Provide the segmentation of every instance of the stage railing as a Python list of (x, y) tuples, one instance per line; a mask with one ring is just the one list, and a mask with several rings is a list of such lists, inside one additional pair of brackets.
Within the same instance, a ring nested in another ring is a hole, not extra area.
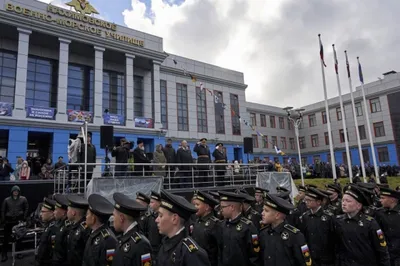
[(242, 164), (238, 165), (222, 163), (199, 164), (195, 163), (191, 164), (158, 164), (154, 163), (148, 164), (131, 163), (125, 164), (117, 163), (101, 164), (97, 163), (93, 164), (88, 163), (86, 176), (84, 172), (84, 164), (70, 164), (68, 169), (63, 169), (56, 172), (54, 176), (54, 191), (60, 193), (85, 193), (88, 184), (92, 178), (117, 178), (144, 177), (155, 176), (163, 178), (163, 189), (174, 190), (205, 188), (211, 188), (232, 186), (234, 187), (241, 186), (254, 185), (256, 181), (257, 173), (266, 171), (263, 165), (252, 165)]

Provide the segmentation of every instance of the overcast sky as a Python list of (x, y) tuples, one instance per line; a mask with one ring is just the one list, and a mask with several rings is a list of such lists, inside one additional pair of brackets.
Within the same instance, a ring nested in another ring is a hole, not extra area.
[(321, 33), (325, 50), (326, 72), (329, 97), (338, 96), (335, 74), (333, 64), (332, 43), (336, 45), (343, 93), (349, 92), (343, 50), (348, 50), (354, 85), (359, 85), (356, 62), (356, 57), (360, 56), (364, 72), (365, 83), (373, 81), (389, 70), (398, 70), (400, 37), (398, 29), (400, 17), (396, 12), (400, 9), (400, 1), (394, 0), (379, 1), (373, 0), (229, 0), (139, 0), (118, 0), (114, 1), (90, 0), (92, 4), (98, 8), (104, 18), (135, 29), (157, 35), (164, 38), (164, 47), (165, 51), (212, 64), (243, 72), (248, 87), (246, 95), (248, 101), (283, 107), (289, 105), (297, 107), (323, 100), (323, 93), (317, 33)]

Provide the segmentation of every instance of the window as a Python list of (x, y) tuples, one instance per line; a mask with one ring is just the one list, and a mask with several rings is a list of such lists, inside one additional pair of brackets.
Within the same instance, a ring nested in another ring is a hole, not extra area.
[(261, 127), (266, 127), (267, 126), (266, 123), (266, 116), (264, 114), (260, 114), (260, 121)]
[(188, 100), (187, 89), (187, 85), (178, 83), (176, 84), (177, 92), (177, 109), (178, 127), (178, 131), (187, 131), (189, 130), (188, 123)]
[(340, 107), (339, 107), (337, 108), (336, 109), (337, 119), (338, 121), (342, 120), (342, 113)]
[(225, 134), (225, 124), (224, 113), (223, 96), (222, 92), (218, 91), (214, 91), (214, 95), (215, 101), (214, 99), (215, 116), (215, 120), (216, 134)]
[(377, 149), (379, 161), (379, 162), (383, 163), (381, 162), (388, 162), (390, 161), (389, 156), (388, 148), (386, 147), (381, 147), (377, 148)]
[(300, 150), (301, 149), (305, 149), (306, 147), (305, 137), (299, 137)]
[(308, 116), (309, 118), (309, 126), (312, 127), (316, 126), (317, 125), (316, 120), (316, 115), (314, 114), (312, 114)]
[[(347, 152), (342, 152), (342, 158), (343, 164), (347, 165), (348, 163), (347, 156)], [(350, 152), (350, 161), (352, 161), (351, 154)]]
[(362, 116), (363, 114), (363, 110), (361, 102), (356, 102), (358, 103), (355, 103), (356, 116), (359, 117), (357, 116)]
[(31, 106), (35, 106), (57, 108), (57, 95), (58, 65), (56, 61), (34, 57), (29, 56), (28, 61), (27, 77), (26, 92), (26, 105)]
[(252, 135), (253, 143), (253, 148), (258, 148), (258, 136), (256, 135)]
[(319, 145), (318, 135), (316, 133), (315, 135), (311, 135), (311, 139), (312, 147), (318, 147)]
[(270, 122), (271, 128), (276, 128), (275, 117), (276, 116), (270, 116)]
[(164, 129), (168, 129), (168, 105), (167, 88), (167, 84), (166, 80), (160, 80), (160, 104), (161, 122)]
[(241, 135), (241, 122), (239, 119), (240, 110), (239, 107), (239, 101), (238, 96), (234, 94), (230, 94), (230, 98), (232, 121), (232, 134), (235, 135)]
[(69, 65), (68, 68), (68, 79), (67, 102), (67, 108), (74, 110), (88, 111), (93, 112), (94, 100), (94, 73), (92, 68), (87, 66)]
[(362, 140), (366, 139), (366, 134), (365, 127), (364, 125), (360, 125), (359, 127), (358, 125), (359, 132), (360, 140)]
[(380, 99), (378, 98), (373, 98), (375, 99), (370, 99), (370, 105), (371, 113), (373, 113), (380, 112), (381, 110)]
[(289, 138), (290, 145), (290, 149), (293, 150), (295, 150), (296, 149), (295, 140), (294, 138)]
[(325, 145), (329, 145), (329, 136), (328, 132), (325, 132), (324, 135), (325, 141)]
[(277, 137), (275, 136), (271, 136), (271, 139), (272, 145), (278, 145), (277, 142)]
[(143, 117), (144, 115), (144, 103), (143, 105), (144, 99), (144, 80), (142, 76), (136, 76), (135, 74), (134, 79), (134, 117)]
[(200, 87), (196, 87), (196, 93), (197, 113), (197, 128), (198, 132), (206, 133), (208, 132), (207, 115), (206, 95), (206, 91), (205, 89), (201, 90)]
[(281, 147), (279, 148), (283, 149), (287, 149), (286, 137), (281, 137)]
[(288, 119), (288, 129), (291, 130), (293, 129), (293, 125), (291, 121)]
[(268, 136), (265, 136), (262, 138), (263, 142), (263, 148), (268, 148), (269, 144), (268, 146)]
[(256, 118), (256, 114), (254, 113), (250, 113), (251, 125), (253, 126), (257, 126)]
[(125, 75), (123, 74), (111, 71), (103, 71), (103, 109), (108, 109), (109, 113), (121, 115), (125, 115)]
[(383, 122), (376, 122), (378, 123), (373, 123), (374, 130), (375, 134), (375, 137), (381, 137), (385, 136), (385, 131)]
[(5, 52), (0, 51), (0, 102), (4, 102), (13, 104), (14, 102), (15, 89), (16, 79), (17, 55), (13, 53)]
[(283, 117), (279, 117), (279, 128), (281, 129), (285, 129), (284, 120), (284, 118)]
[(322, 111), (321, 113), (322, 117), (322, 121), (324, 125), (325, 124), (327, 123), (327, 118), (326, 111)]
[(340, 137), (340, 141), (341, 143), (345, 142), (344, 134), (344, 130), (342, 129), (340, 129), (339, 132)]
[(369, 150), (367, 149), (363, 149), (362, 151), (364, 163), (369, 163), (370, 159), (369, 158)]

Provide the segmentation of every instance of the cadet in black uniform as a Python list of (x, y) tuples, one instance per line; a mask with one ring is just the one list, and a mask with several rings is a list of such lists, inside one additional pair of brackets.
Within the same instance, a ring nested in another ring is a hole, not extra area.
[(362, 191), (356, 185), (350, 185), (346, 187), (342, 202), (342, 207), (344, 214), (338, 216), (334, 219), (337, 249), (336, 250), (336, 265), (345, 266), (360, 266), (364, 265), (373, 266), (390, 266), (389, 254), (386, 241), (382, 230), (374, 218), (373, 218), (362, 213), (363, 205), (367, 205), (367, 201)]
[(150, 215), (148, 221), (148, 236), (147, 236), (150, 242), (152, 249), (152, 253), (153, 265), (156, 265), (155, 264), (161, 244), (162, 239), (163, 237), (159, 232), (157, 225), (156, 220), (161, 202), (161, 198), (160, 194), (154, 191), (151, 191), (150, 202)]
[(400, 205), (400, 191), (396, 191), (388, 188), (382, 188), (381, 186), (380, 192), (381, 196), (381, 201), (383, 208), (376, 212), (376, 219), (378, 223), (381, 227), (386, 236), (389, 253), (391, 262), (391, 266), (399, 266), (400, 264)]
[(196, 191), (194, 194), (194, 205), (197, 210), (196, 216), (198, 217), (194, 224), (190, 225), (190, 234), (194, 240), (198, 243), (200, 247), (204, 248), (208, 255), (211, 266), (218, 266), (218, 259), (217, 228), (219, 223), (219, 219), (214, 216), (214, 209), (218, 202), (210, 195), (204, 192), (200, 191)]
[(136, 201), (146, 208), (141, 214), (140, 216), (139, 225), (140, 229), (146, 237), (148, 237), (149, 229), (149, 223), (150, 211), (148, 211), (148, 207), (150, 203), (150, 197), (141, 192), (138, 192), (137, 194)]
[(261, 214), (263, 210), (265, 196), (266, 195), (264, 194), (269, 192), (269, 190), (258, 187), (255, 187), (255, 199), (256, 201), (254, 205), (254, 209), (261, 215)]
[[(212, 157), (213, 155), (215, 161), (214, 161), (217, 165), (215, 165), (215, 176), (216, 186), (222, 186), (226, 185), (224, 183), (226, 168), (227, 159), (226, 155), (223, 150), (223, 144), (221, 143), (216, 143), (216, 148), (212, 154)], [(219, 164), (224, 164), (222, 165), (218, 165)]]
[(219, 191), (222, 215), (224, 216), (225, 220), (220, 225), (218, 236), (219, 256), (219, 266), (254, 266), (259, 265), (258, 253), (260, 249), (258, 239), (258, 231), (251, 221), (242, 217), (242, 203), (244, 199), (243, 195), (231, 192)]
[(329, 210), (325, 210), (322, 206), (323, 197), (324, 198), (329, 196), (316, 189), (310, 187), (306, 189), (304, 201), (307, 205), (308, 210), (300, 217), (300, 226), (299, 228), (304, 235), (307, 242), (311, 250), (311, 256), (313, 265), (320, 266), (329, 266), (334, 265), (335, 259), (335, 240), (334, 221), (333, 223), (334, 215)]
[(329, 194), (330, 203), (327, 207), (333, 214), (338, 215), (344, 213), (342, 212), (341, 195), (342, 191), (340, 185), (336, 184), (337, 183), (334, 183), (326, 185), (327, 189), (327, 193)]
[[(298, 208), (294, 207), (289, 213), (286, 217), (286, 222), (296, 228), (298, 228), (300, 224), (300, 217), (302, 214)], [(283, 187), (277, 187), (276, 189), (278, 193), (275, 195), (283, 199), (288, 201), (289, 203), (293, 205), (290, 196), (291, 192), (287, 189)], [(267, 197), (271, 194), (268, 194), (266, 198), (269, 198)]]
[(88, 207), (88, 203), (86, 199), (81, 196), (77, 195), (67, 195), (67, 199), (69, 203), (68, 208), (67, 215), (68, 219), (71, 223), (69, 232), (67, 238), (67, 265), (72, 266), (82, 266), (83, 257), (83, 253), (86, 245), (87, 240), (90, 234), (90, 230), (87, 226), (85, 221), (85, 217), (86, 211)]
[(53, 266), (68, 266), (67, 257), (67, 248), (66, 250), (67, 242), (67, 238), (70, 228), (71, 222), (67, 219), (68, 201), (65, 195), (59, 194), (55, 194), (54, 198), (56, 202), (54, 214), (56, 222), (57, 231), (56, 232), (55, 241), (52, 260), (53, 262)]
[(382, 208), (382, 206), (378, 197), (377, 197), (375, 189), (379, 188), (378, 187), (376, 183), (366, 183), (358, 182), (356, 185), (364, 192), (367, 197), (368, 203), (364, 211), (365, 214), (370, 216), (375, 217), (375, 213), (380, 209)]
[(243, 217), (251, 221), (258, 231), (261, 229), (261, 222), (262, 218), (260, 214), (252, 208), (251, 204), (255, 203), (255, 198), (248, 194), (248, 193), (245, 189), (241, 189), (236, 192), (239, 193), (243, 194), (243, 195), (244, 200), (242, 204), (242, 209)]
[(37, 265), (44, 266), (48, 266), (52, 265), (52, 259), (54, 244), (57, 228), (55, 225), (54, 215), (54, 211), (56, 202), (50, 199), (45, 198), (41, 210), (41, 219), (45, 224), (45, 228), (40, 238), (40, 242), (37, 253), (36, 257), (36, 261)]
[(214, 213), (215, 217), (219, 219), (219, 220), (223, 220), (224, 219), (222, 215), (221, 216), (221, 212), (219, 200), (219, 196), (218, 192), (210, 191), (208, 191), (208, 194), (212, 196), (218, 203), (214, 208)]
[(151, 251), (152, 253), (150, 242), (144, 235), (139, 232), (138, 224), (137, 219), (138, 221), (141, 212), (147, 209), (137, 202), (120, 193), (114, 193), (113, 197), (115, 202), (113, 216), (114, 214), (114, 227), (117, 232), (123, 233), (118, 242), (113, 260), (113, 265), (124, 266), (130, 266), (155, 265), (152, 262)]
[(307, 187), (300, 185), (298, 190), (299, 192), (298, 196), (297, 194), (297, 199), (298, 201), (296, 207), (301, 215), (305, 213), (308, 209), (307, 210), (306, 203), (304, 201), (305, 196), (307, 188)]
[(275, 195), (269, 194), (266, 199), (264, 209), (262, 215), (263, 223), (268, 225), (262, 229), (260, 235), (260, 253), (259, 253), (261, 264), (259, 265), (268, 266), (293, 266), (291, 265), (301, 266), (305, 265), (310, 266), (313, 264), (310, 255), (310, 251), (305, 241), (304, 235), (300, 231), (300, 230), (288, 224), (285, 220), (286, 216), (294, 209), (294, 206), (285, 200)]
[(208, 174), (209, 170), (209, 165), (211, 162), (211, 157), (210, 150), (206, 143), (207, 139), (206, 138), (202, 138), (195, 146), (193, 150), (197, 155), (197, 167), (199, 174), (199, 179), (194, 181), (199, 182), (197, 187), (203, 187), (211, 185), (211, 184), (207, 183), (210, 181), (209, 178)]
[(159, 265), (166, 266), (174, 265), (185, 266), (210, 266), (210, 264), (206, 251), (202, 248), (191, 238), (187, 236), (187, 232), (185, 226), (185, 222), (189, 219), (191, 215), (197, 211), (195, 207), (184, 198), (170, 193), (162, 189), (161, 194), (161, 205), (159, 210), (159, 214), (156, 220), (160, 233), (166, 236), (164, 239), (157, 258)]
[(112, 265), (113, 258), (117, 241), (115, 236), (110, 229), (108, 225), (108, 221), (114, 210), (114, 206), (105, 198), (97, 194), (91, 194), (88, 198), (89, 208), (87, 212), (86, 219), (87, 226), (92, 230), (85, 248), (82, 266), (108, 266)]

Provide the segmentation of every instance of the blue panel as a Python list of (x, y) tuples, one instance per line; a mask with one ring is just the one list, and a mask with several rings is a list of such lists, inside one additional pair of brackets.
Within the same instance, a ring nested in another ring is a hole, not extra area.
[(19, 156), (25, 159), (26, 158), (28, 143), (28, 130), (27, 128), (17, 127), (11, 127), (9, 131), (9, 135), (8, 148), (9, 149), (8, 154), (9, 160), (12, 166), (14, 167), (16, 163), (16, 157)]

